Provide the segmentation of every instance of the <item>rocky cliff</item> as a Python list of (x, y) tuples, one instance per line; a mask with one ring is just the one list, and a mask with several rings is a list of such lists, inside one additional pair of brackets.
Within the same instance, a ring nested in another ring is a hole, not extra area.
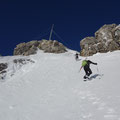
[(28, 55), (35, 54), (38, 48), (39, 49), (45, 51), (43, 52), (54, 53), (63, 53), (67, 51), (65, 46), (61, 43), (57, 42), (59, 41), (53, 40), (55, 41), (49, 40), (43, 40), (39, 41), (35, 40), (33, 41), (31, 41), (26, 43), (22, 43), (18, 44), (14, 50), (14, 53), (12, 54), (17, 55), (22, 55), (27, 56)]
[(120, 25), (112, 24), (108, 24), (110, 25), (105, 25), (101, 27), (98, 31), (95, 32), (95, 37), (87, 37), (80, 41), (81, 52), (79, 53), (83, 56), (90, 56), (98, 52), (103, 53), (110, 51), (119, 50), (120, 50)]

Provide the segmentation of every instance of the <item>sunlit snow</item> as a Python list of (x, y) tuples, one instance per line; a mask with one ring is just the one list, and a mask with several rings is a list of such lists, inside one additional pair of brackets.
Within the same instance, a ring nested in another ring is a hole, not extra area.
[[(70, 50), (66, 53), (59, 54), (45, 53), (41, 52), (43, 51), (38, 51), (37, 55), (33, 55), (26, 57), (20, 56), (16, 56), (0, 57), (0, 63), (5, 62), (9, 63), (7, 76), (2, 80), (0, 80), (0, 120), (120, 120), (120, 60), (120, 51), (119, 51), (97, 54), (87, 58), (94, 62), (96, 62), (99, 64), (96, 66), (91, 64), (91, 68), (93, 72), (91, 80), (85, 81), (83, 79), (84, 74), (85, 74), (83, 69), (80, 73), (79, 71), (81, 64), (81, 60), (76, 62), (75, 57), (75, 51)], [(33, 63), (29, 63), (19, 67), (19, 65), (15, 66), (12, 61), (18, 58), (28, 58), (35, 62)], [(79, 57), (79, 59), (84, 59), (84, 57)], [(10, 73), (14, 73), (13, 77)]]

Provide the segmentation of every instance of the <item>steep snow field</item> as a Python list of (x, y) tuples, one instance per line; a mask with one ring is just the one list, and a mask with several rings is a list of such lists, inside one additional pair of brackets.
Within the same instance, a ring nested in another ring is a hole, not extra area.
[[(33, 55), (26, 57), (36, 62), (34, 63), (29, 63), (21, 67), (12, 65), (13, 64), (11, 61), (16, 58), (21, 58), (21, 56), (9, 57), (0, 57), (0, 62), (9, 62), (8, 76), (4, 80), (0, 81), (0, 120), (120, 120), (120, 60), (120, 51), (116, 51), (111, 53), (97, 54), (87, 58), (98, 63), (98, 66), (92, 65), (91, 66), (93, 73), (91, 76), (92, 79), (88, 81), (83, 81), (84, 71), (79, 72), (81, 64), (81, 60), (76, 62), (74, 55), (76, 51), (70, 51), (66, 53), (62, 54), (53, 54), (43, 53), (40, 51), (35, 55)], [(9, 74), (14, 71), (14, 75), (10, 76)], [(84, 57), (80, 57), (79, 59), (84, 59)]]

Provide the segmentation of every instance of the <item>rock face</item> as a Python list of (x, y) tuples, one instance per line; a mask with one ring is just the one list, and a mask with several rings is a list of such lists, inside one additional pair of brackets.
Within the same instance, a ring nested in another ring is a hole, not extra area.
[(83, 56), (90, 56), (98, 52), (103, 53), (110, 51), (119, 50), (120, 50), (120, 25), (112, 24), (108, 24), (110, 25), (105, 25), (102, 27), (96, 32), (95, 33), (95, 37), (87, 37), (80, 41), (81, 50), (80, 54)]
[(26, 43), (22, 43), (18, 44), (16, 48), (14, 50), (14, 55), (22, 55), (27, 56), (28, 55), (35, 54), (38, 48), (41, 50), (45, 51), (43, 52), (54, 53), (63, 53), (67, 51), (65, 46), (63, 44), (58, 42), (59, 41), (53, 40), (55, 41), (49, 40), (43, 40), (39, 41), (36, 40), (32, 41)]
[(0, 63), (0, 82), (4, 82), (4, 78), (8, 77), (6, 78), (8, 78), (12, 77), (15, 73), (26, 65), (29, 64), (31, 65), (35, 63), (36, 62), (28, 58), (16, 58), (18, 59), (13, 59), (13, 60), (9, 62), (9, 61), (4, 63)]
[(3, 79), (6, 72), (6, 70), (8, 66), (8, 64), (6, 63), (0, 63), (0, 79)]
[(7, 63), (0, 63), (0, 73), (6, 72), (5, 71), (6, 68), (7, 70), (7, 65), (8, 67)]
[(18, 64), (24, 65), (28, 63), (28, 62), (35, 63), (33, 60), (27, 59), (15, 59), (14, 58), (13, 63)]

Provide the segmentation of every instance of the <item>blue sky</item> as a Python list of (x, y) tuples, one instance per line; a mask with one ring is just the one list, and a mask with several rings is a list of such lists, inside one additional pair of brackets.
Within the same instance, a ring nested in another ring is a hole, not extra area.
[[(61, 1), (53, 0), (43, 0), (45, 1), (40, 0), (39, 2), (34, 2), (36, 1), (31, 2), (25, 1), (27, 2), (12, 1), (8, 2), (4, 1), (5, 2), (0, 2), (0, 53), (4, 56), (13, 54), (13, 51), (17, 44), (24, 42), (27, 42), (33, 40), (40, 40), (43, 38), (48, 39), (51, 26), (54, 24), (54, 29), (57, 34), (62, 38), (62, 40), (57, 37), (54, 34), (52, 37), (53, 41), (55, 39), (62, 43), (69, 48), (75, 50), (80, 51), (80, 40), (88, 36), (94, 36), (94, 33), (101, 27), (105, 24), (111, 24), (113, 23), (120, 24), (120, 4), (119, 0), (103, 1), (104, 0), (99, 1), (95, 1), (89, 0), (91, 1), (83, 0), (85, 1), (79, 0), (80, 1), (66, 0)], [(47, 33), (46, 37), (43, 35)]]

